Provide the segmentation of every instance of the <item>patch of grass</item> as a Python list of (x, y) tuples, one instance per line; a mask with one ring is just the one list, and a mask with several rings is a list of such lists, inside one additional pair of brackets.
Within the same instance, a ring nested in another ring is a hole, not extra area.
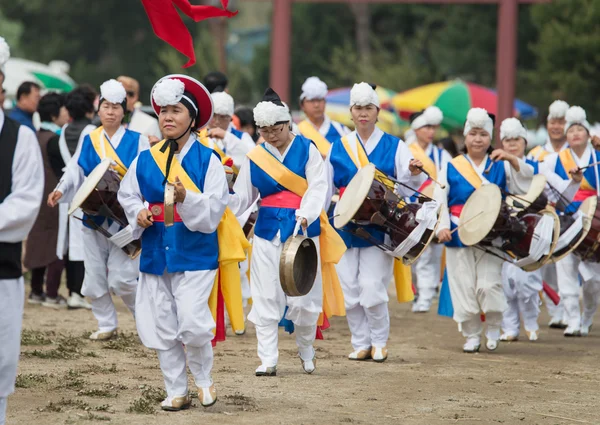
[(83, 417), (84, 420), (97, 421), (111, 421), (111, 418), (107, 416), (99, 415), (94, 414), (90, 412), (87, 412), (87, 415)]
[(75, 370), (70, 369), (61, 380), (61, 385), (60, 383), (59, 388), (65, 388), (77, 390), (82, 389), (86, 383), (82, 378), (81, 373)]
[(21, 333), (21, 345), (26, 346), (33, 346), (48, 345), (52, 344), (52, 339), (50, 338), (55, 336), (54, 332), (49, 332), (47, 333), (40, 331), (29, 329), (23, 329)]
[(48, 376), (44, 374), (20, 374), (16, 377), (15, 388), (30, 388), (34, 387), (38, 385), (47, 383)]
[(113, 363), (110, 367), (106, 367), (102, 365), (86, 365), (85, 367), (78, 369), (79, 372), (89, 374), (110, 374), (120, 372), (117, 368), (116, 364)]
[(66, 399), (62, 398), (60, 402), (50, 402), (43, 408), (39, 411), (46, 412), (51, 412), (58, 413), (63, 412), (65, 408), (74, 408), (80, 410), (89, 410), (90, 408), (89, 404), (80, 400)]
[(102, 348), (107, 349), (117, 350), (118, 351), (129, 352), (136, 348), (142, 346), (137, 335), (132, 333), (124, 333), (120, 333), (114, 338), (102, 344)]
[(126, 411), (127, 413), (146, 414), (155, 414), (156, 410), (155, 409), (155, 403), (152, 401), (144, 397), (142, 397), (133, 401)]
[(150, 401), (155, 402), (162, 402), (167, 396), (166, 391), (161, 388), (143, 385), (141, 386), (142, 392), (142, 397)]
[(77, 395), (80, 396), (92, 397), (101, 398), (116, 398), (117, 394), (107, 389), (104, 389), (95, 388), (91, 389), (83, 389), (79, 391), (78, 391)]
[(22, 354), (27, 357), (35, 357), (43, 359), (55, 359), (70, 360), (79, 357), (81, 354), (81, 347), (83, 343), (80, 339), (70, 336), (61, 336), (57, 343), (57, 347), (50, 350), (37, 350), (25, 352)]

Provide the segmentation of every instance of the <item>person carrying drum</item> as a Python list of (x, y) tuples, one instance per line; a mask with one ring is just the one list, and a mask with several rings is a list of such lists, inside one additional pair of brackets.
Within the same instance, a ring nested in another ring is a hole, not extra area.
[(323, 291), (321, 269), (319, 265), (313, 287), (305, 296), (287, 297), (280, 283), (280, 260), (284, 246), (288, 240), (301, 232), (313, 241), (319, 253), (321, 229), (320, 222), (327, 192), (327, 179), (322, 157), (315, 145), (303, 136), (291, 132), (291, 117), (288, 109), (272, 89), (268, 87), (262, 100), (254, 109), (254, 119), (265, 142), (252, 150), (244, 161), (230, 197), (230, 206), (237, 217), (249, 209), (260, 196), (261, 203), (255, 225), (250, 270), (252, 306), (248, 319), (255, 324), (258, 343), (258, 355), (262, 363), (255, 371), (256, 376), (276, 376), (278, 360), (278, 324), (283, 316), (294, 323), (299, 354), (303, 370), (310, 375), (316, 368), (314, 344), (319, 316), (323, 308)]
[[(577, 184), (578, 175), (583, 169), (583, 176), (577, 193), (565, 210), (566, 213), (575, 213), (585, 200), (590, 197), (597, 197), (600, 189), (600, 171), (597, 164), (600, 159), (600, 153), (594, 150), (589, 142), (590, 136), (590, 125), (587, 120), (585, 110), (578, 106), (571, 106), (565, 116), (566, 123), (565, 132), (567, 138), (568, 148), (557, 154), (548, 155), (544, 160), (544, 166), (554, 171), (565, 181), (573, 180)], [(570, 254), (556, 263), (556, 267), (559, 292), (564, 309), (567, 326), (564, 332), (564, 336), (587, 336), (591, 327), (593, 318), (598, 306), (598, 297), (600, 293), (600, 263), (582, 260), (574, 254)], [(584, 310), (582, 318), (579, 302), (580, 286), (579, 275), (582, 281)]]
[[(98, 330), (92, 333), (89, 338), (93, 340), (108, 340), (117, 334), (117, 313), (111, 297), (111, 292), (120, 296), (133, 314), (135, 310), (135, 300), (138, 275), (139, 259), (133, 260), (120, 248), (133, 240), (130, 226), (120, 230), (118, 223), (110, 221), (102, 216), (92, 217), (84, 216), (83, 240), (85, 273), (82, 294), (90, 298), (93, 313), (98, 323)], [(82, 143), (67, 165), (66, 171), (55, 189), (48, 197), (48, 204), (53, 207), (59, 202), (70, 202), (89, 174), (107, 157), (113, 161), (113, 169), (122, 177), (139, 153), (149, 148), (149, 143), (146, 137), (130, 130), (125, 129), (122, 123), (126, 109), (126, 92), (122, 84), (114, 80), (108, 80), (100, 86), (100, 100), (98, 112), (102, 125), (85, 137)], [(88, 220), (92, 221), (114, 235), (110, 240), (92, 228)]]
[(325, 113), (326, 103), (326, 97), (328, 93), (328, 88), (325, 82), (321, 81), (318, 77), (313, 76), (308, 78), (302, 85), (302, 92), (300, 98), (300, 106), (307, 118), (299, 123), (298, 128), (303, 136), (313, 141), (325, 159), (332, 143), (350, 132), (348, 128), (337, 122), (330, 120)]
[[(557, 100), (550, 104), (546, 127), (548, 135), (545, 145), (537, 146), (530, 151), (527, 158), (542, 162), (550, 153), (558, 153), (569, 147), (565, 135), (565, 115), (569, 107), (567, 103), (561, 100)], [(563, 319), (564, 313), (564, 309), (561, 301), (556, 305), (544, 292), (544, 301), (549, 314), (551, 318), (549, 324), (549, 328), (563, 329), (567, 327), (566, 323)], [(558, 292), (558, 287), (555, 263), (550, 263), (543, 266), (541, 270), (543, 280), (548, 285), (556, 292)]]
[[(341, 235), (348, 249), (336, 268), (343, 288), (347, 319), (352, 334), (351, 341), (354, 350), (349, 356), (349, 360), (363, 360), (372, 359), (378, 362), (386, 361), (388, 355), (387, 346), (390, 327), (387, 287), (393, 279), (394, 259), (372, 243), (341, 230)], [(344, 194), (345, 189), (359, 169), (370, 163), (374, 164), (381, 172), (414, 189), (411, 189), (398, 185), (399, 195), (403, 197), (410, 197), (424, 182), (426, 178), (419, 168), (424, 165), (418, 160), (413, 158), (407, 146), (398, 138), (380, 130), (376, 125), (380, 109), (380, 103), (375, 89), (369, 84), (363, 82), (354, 85), (351, 91), (350, 109), (356, 130), (333, 143), (327, 159), (330, 182), (330, 193), (339, 188), (341, 198), (352, 195)], [(370, 235), (383, 243), (384, 233), (370, 228)]]
[(435, 186), (434, 197), (442, 206), (442, 212), (437, 232), (438, 239), (446, 244), (447, 273), (454, 312), (453, 317), (466, 340), (462, 350), (467, 353), (477, 352), (480, 348), (483, 325), (480, 313), (484, 313), (487, 324), (486, 341), (487, 350), (493, 350), (497, 348), (501, 333), (502, 313), (507, 307), (501, 280), (502, 260), (487, 252), (474, 247), (468, 247), (462, 244), (455, 230), (461, 225), (459, 218), (463, 207), (469, 197), (484, 184), (495, 184), (504, 191), (514, 194), (522, 194), (528, 191), (534, 169), (523, 160), (501, 149), (492, 150), (491, 145), (494, 128), (494, 118), (481, 108), (473, 108), (468, 113), (464, 131), (466, 154), (454, 158), (440, 173), (440, 182), (446, 186)]
[[(423, 167), (433, 179), (437, 179), (437, 174), (452, 158), (449, 153), (433, 144), (436, 130), (440, 125), (443, 119), (443, 114), (437, 106), (431, 106), (422, 111), (412, 114), (410, 118), (411, 128), (415, 134), (416, 141), (408, 146), (414, 158), (422, 162)], [(428, 312), (440, 280), (440, 272), (443, 249), (443, 244), (431, 243), (412, 267), (412, 275), (418, 291), (418, 297), (411, 310), (417, 313)], [(433, 194), (434, 183), (430, 178), (419, 188), (419, 192), (427, 192), (431, 198)], [(412, 202), (416, 202), (413, 196)]]
[[(41, 151), (35, 133), (28, 128), (7, 117), (0, 107), (0, 143), (4, 152), (0, 157), (0, 237), (0, 326), (0, 424), (5, 424), (7, 397), (14, 392), (20, 348), (25, 291), (22, 266), (22, 241), (26, 238), (33, 226), (39, 211), (44, 189), (44, 166)], [(9, 46), (0, 36), (0, 72), (4, 64), (3, 60), (9, 58)]]

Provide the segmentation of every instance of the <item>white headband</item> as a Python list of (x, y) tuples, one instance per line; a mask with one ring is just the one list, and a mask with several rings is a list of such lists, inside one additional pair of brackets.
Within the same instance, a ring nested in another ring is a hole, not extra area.
[(569, 108), (569, 106), (567, 102), (560, 100), (556, 100), (550, 105), (549, 109), (549, 113), (547, 118), (548, 120), (553, 119), (561, 119), (565, 118), (566, 113)]
[(109, 102), (116, 104), (120, 104), (124, 102), (127, 96), (126, 91), (124, 87), (121, 83), (114, 79), (109, 80), (104, 82), (100, 87), (100, 98)]
[(325, 99), (328, 92), (328, 88), (326, 84), (321, 80), (317, 77), (312, 77), (308, 78), (302, 85), (302, 93), (300, 97), (301, 102), (303, 100)]
[(565, 134), (567, 133), (568, 129), (574, 125), (580, 125), (584, 127), (590, 133), (591, 128), (589, 123), (587, 120), (586, 113), (584, 109), (578, 106), (571, 106), (567, 111), (565, 115), (566, 124), (565, 127)]
[(357, 106), (367, 106), (372, 104), (379, 108), (380, 104), (378, 96), (375, 90), (368, 83), (362, 82), (358, 84), (355, 84), (351, 90), (350, 99), (350, 107)]
[(428, 125), (435, 126), (440, 125), (443, 119), (443, 114), (441, 110), (436, 106), (430, 106), (424, 110), (422, 114), (415, 118), (411, 124), (411, 129), (416, 130), (423, 127)]
[(291, 118), (289, 110), (287, 107), (278, 105), (269, 101), (261, 101), (253, 110), (255, 122), (258, 127), (265, 127), (272, 126), (279, 122), (289, 122)]
[(216, 92), (211, 94), (214, 106), (214, 114), (230, 116), (233, 116), (234, 112), (234, 100), (231, 95), (225, 92)]
[(517, 118), (506, 118), (502, 123), (500, 129), (500, 140), (509, 139), (516, 139), (520, 137), (524, 139), (527, 143), (527, 131), (522, 124)]
[(473, 108), (469, 110), (466, 121), (463, 134), (465, 136), (474, 128), (479, 128), (485, 130), (493, 139), (493, 129), (494, 127), (492, 118), (488, 114), (486, 110), (482, 108)]

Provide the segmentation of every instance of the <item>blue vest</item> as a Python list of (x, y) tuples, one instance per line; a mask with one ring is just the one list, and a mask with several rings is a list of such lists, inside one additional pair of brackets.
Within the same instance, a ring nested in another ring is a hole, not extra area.
[[(205, 233), (190, 231), (183, 222), (176, 222), (170, 227), (165, 227), (164, 223), (155, 222), (152, 226), (145, 229), (142, 235), (142, 250), (140, 262), (140, 271), (146, 273), (157, 275), (162, 275), (165, 270), (169, 273), (218, 269), (218, 245), (217, 232)], [(146, 201), (150, 203), (164, 203), (164, 175), (153, 158), (149, 149), (139, 154), (136, 174), (141, 193)], [(213, 151), (198, 142), (194, 142), (183, 160), (181, 165), (198, 188), (203, 192), (205, 178)]]
[[(261, 206), (259, 210), (257, 219), (254, 230), (256, 235), (266, 240), (271, 241), (280, 231), (280, 238), (283, 244), (292, 235), (296, 224), (295, 208), (278, 208)], [(312, 142), (300, 135), (297, 134), (282, 164), (299, 176), (306, 179), (305, 169), (309, 158), (309, 148)], [(250, 172), (252, 185), (257, 188), (262, 198), (287, 190), (253, 162), (254, 161), (250, 161)], [(315, 237), (320, 235), (320, 222), (317, 218), (307, 229), (308, 237)], [(262, 144), (259, 149), (266, 149)]]
[(538, 161), (534, 159), (527, 158), (526, 157), (525, 162), (533, 167), (533, 170), (534, 174), (539, 174), (539, 163)]
[[(352, 159), (348, 154), (340, 138), (339, 140), (333, 143), (330, 153), (330, 161), (333, 167), (334, 173), (334, 185), (338, 188), (346, 188), (358, 170)], [(368, 156), (369, 161), (385, 174), (391, 176), (396, 176), (395, 163), (395, 157), (400, 139), (385, 132), (375, 148)], [(351, 234), (347, 231), (357, 228), (354, 224), (350, 223), (343, 229), (337, 229), (340, 235), (348, 248), (360, 248), (373, 246), (373, 244)], [(362, 228), (368, 232), (381, 243), (383, 243), (385, 234), (378, 227), (369, 225)]]
[[(140, 133), (126, 129), (118, 146), (115, 150), (119, 158), (125, 167), (129, 167), (138, 154)], [(92, 143), (90, 136), (86, 135), (83, 141), (80, 155), (78, 160), (78, 164), (83, 170), (86, 177), (100, 164), (101, 160)], [(90, 217), (84, 214), (84, 226), (91, 228), (85, 221), (88, 218), (92, 219), (98, 226), (102, 225), (106, 219), (102, 216)], [(109, 220), (109, 226), (113, 221)]]
[[(448, 164), (447, 179), (449, 185), (448, 202), (448, 208), (455, 206), (461, 206), (465, 204), (467, 200), (476, 190), (458, 171), (451, 162)], [(489, 173), (483, 176), (490, 182), (499, 186), (503, 193), (503, 198), (507, 187), (506, 174), (503, 161), (498, 161), (493, 164)], [(465, 247), (460, 240), (458, 236), (458, 232), (453, 232), (451, 242), (446, 242), (446, 246), (451, 247)], [(457, 226), (452, 220), (450, 230), (454, 230)], [(488, 158), (485, 166), (485, 170), (489, 167), (491, 160)]]
[[(596, 176), (596, 172), (597, 166), (589, 167), (583, 171), (583, 175), (584, 179), (597, 191)], [(556, 162), (555, 173), (560, 176), (564, 180), (570, 180), (570, 176), (567, 170), (563, 164), (559, 156)], [(573, 201), (566, 207), (564, 213), (573, 213), (577, 211), (581, 205), (582, 201)], [(600, 152), (593, 150), (591, 155), (589, 164), (600, 161)]]
[(333, 144), (335, 141), (340, 140), (342, 136), (338, 131), (334, 125), (332, 121), (329, 128), (329, 129), (325, 137), (329, 142)]

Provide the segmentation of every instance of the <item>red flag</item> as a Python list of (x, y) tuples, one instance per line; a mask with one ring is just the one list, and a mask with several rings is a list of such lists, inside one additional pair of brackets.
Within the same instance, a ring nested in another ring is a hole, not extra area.
[(200, 5), (191, 5), (188, 0), (141, 0), (149, 18), (155, 34), (161, 39), (169, 44), (189, 59), (184, 68), (192, 66), (196, 61), (192, 37), (175, 7), (176, 6), (186, 15), (191, 18), (196, 22), (206, 19), (217, 17), (225, 17), (229, 18), (237, 15), (238, 11), (232, 12), (227, 10), (229, 0), (221, 0), (222, 9), (214, 6)]

